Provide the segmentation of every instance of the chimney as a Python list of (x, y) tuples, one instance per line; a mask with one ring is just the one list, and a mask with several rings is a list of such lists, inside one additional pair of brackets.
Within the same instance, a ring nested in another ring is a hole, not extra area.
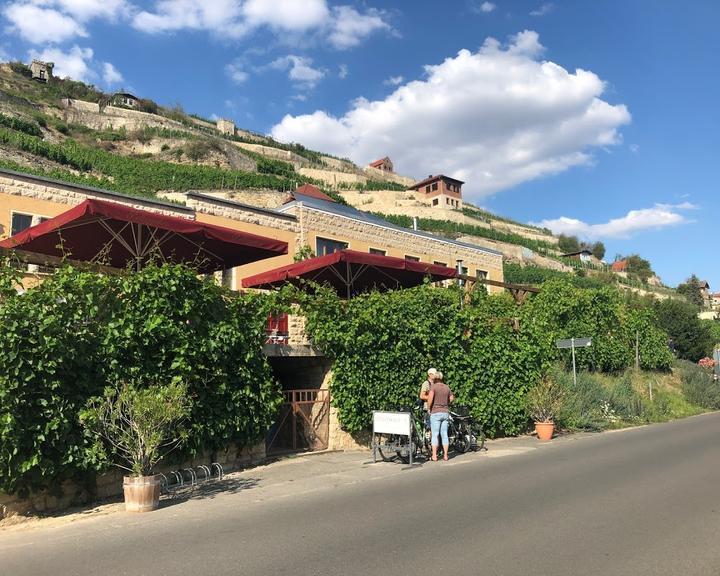
[(418, 220), (417, 216), (413, 216), (413, 230), (416, 231), (418, 230)]

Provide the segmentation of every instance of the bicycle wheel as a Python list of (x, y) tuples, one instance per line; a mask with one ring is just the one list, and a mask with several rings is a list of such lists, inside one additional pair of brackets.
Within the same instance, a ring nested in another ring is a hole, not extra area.
[(469, 430), (471, 434), (475, 437), (475, 442), (473, 448), (476, 451), (482, 451), (485, 447), (486, 437), (483, 430), (481, 425), (476, 422), (471, 422), (469, 426)]
[(470, 449), (472, 444), (469, 429), (463, 422), (457, 426), (455, 439), (454, 444), (454, 449), (459, 453), (465, 453)]
[(410, 453), (412, 452), (413, 461), (417, 460), (417, 459), (420, 454), (420, 441), (417, 436), (417, 432), (414, 428), (409, 443), (407, 437), (401, 437), (400, 449), (397, 450), (397, 455), (403, 463), (409, 464), (410, 459)]
[(380, 456), (383, 461), (388, 462), (394, 460), (397, 456), (396, 451), (387, 446), (397, 442), (397, 437), (392, 435), (376, 434), (376, 441), (378, 444), (377, 449)]

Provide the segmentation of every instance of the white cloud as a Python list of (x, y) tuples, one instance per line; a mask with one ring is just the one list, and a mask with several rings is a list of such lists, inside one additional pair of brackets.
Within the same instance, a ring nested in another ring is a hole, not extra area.
[(300, 31), (321, 26), (326, 22), (330, 14), (325, 0), (271, 0), (247, 0), (243, 7), (243, 14), (250, 26), (257, 27), (264, 25), (283, 30), (294, 31)]
[(73, 79), (87, 82), (96, 77), (96, 73), (92, 70), (91, 65), (94, 51), (90, 48), (84, 48), (74, 45), (69, 51), (65, 52), (58, 48), (47, 48), (40, 52), (33, 50), (30, 51), (31, 58), (37, 58), (44, 61), (50, 61), (55, 63), (53, 74), (59, 77), (69, 77)]
[(62, 11), (83, 22), (98, 18), (114, 21), (119, 17), (128, 15), (133, 10), (133, 6), (125, 0), (33, 0), (37, 4), (41, 4), (49, 6), (55, 6)]
[(330, 43), (337, 49), (346, 49), (354, 47), (361, 43), (366, 37), (377, 31), (392, 31), (391, 27), (384, 19), (384, 12), (370, 8), (363, 15), (350, 6), (338, 6), (333, 8), (332, 15), (331, 31), (329, 37)]
[(136, 29), (150, 34), (179, 31), (184, 29), (206, 31), (212, 31), (222, 36), (234, 38), (242, 37), (247, 31), (248, 27), (243, 18), (242, 3), (238, 0), (157, 0), (154, 12), (144, 11), (137, 13), (133, 19), (133, 25)]
[(338, 77), (341, 79), (345, 79), (348, 75), (349, 71), (348, 70), (348, 66), (345, 64), (340, 64), (338, 68)]
[(331, 10), (325, 0), (230, 0), (157, 0), (151, 10), (143, 10), (136, 14), (133, 20), (133, 27), (147, 33), (177, 32), (183, 29), (205, 31), (224, 37), (239, 38), (262, 27), (267, 27), (281, 33), (314, 32), (325, 37), (332, 46), (339, 49), (354, 47), (376, 30), (393, 30), (386, 21), (384, 12), (370, 7), (362, 13), (350, 6), (335, 6)]
[(104, 83), (109, 86), (116, 85), (123, 82), (124, 78), (122, 74), (118, 71), (112, 63), (106, 62), (102, 62), (102, 74)]
[(353, 102), (349, 111), (339, 118), (320, 111), (298, 116), (286, 115), (271, 131), (278, 140), (300, 142), (309, 147), (328, 151), (364, 164), (381, 154), (390, 154), (399, 172), (418, 177), (440, 172), (468, 181), (465, 189), (471, 197), (485, 196), (521, 183), (565, 171), (573, 166), (591, 163), (593, 148), (606, 148), (622, 141), (618, 128), (631, 120), (625, 105), (612, 105), (600, 98), (605, 84), (595, 73), (579, 69), (573, 73), (552, 62), (538, 60), (543, 49), (535, 32), (525, 31), (513, 37), (507, 46), (489, 38), (477, 53), (465, 50), (437, 65), (425, 66), (426, 78), (401, 85), (383, 100), (370, 101), (360, 98)]
[(10, 4), (2, 11), (10, 23), (10, 29), (32, 44), (61, 43), (76, 37), (87, 37), (88, 33), (84, 25), (94, 19), (116, 20), (120, 17), (129, 15), (133, 8), (126, 0), (21, 0)]
[(680, 211), (696, 209), (696, 206), (688, 202), (678, 204), (656, 204), (651, 208), (631, 210), (624, 216), (612, 219), (605, 223), (595, 224), (590, 224), (577, 219), (566, 217), (541, 221), (535, 225), (550, 229), (556, 234), (576, 235), (582, 238), (592, 239), (613, 238), (627, 238), (637, 233), (647, 230), (656, 230), (668, 227), (691, 223)]
[(399, 76), (394, 76), (390, 77), (383, 81), (384, 86), (385, 85), (393, 86), (397, 86), (399, 85), (404, 81), (404, 77), (401, 75), (397, 75)]
[(289, 78), (300, 88), (312, 88), (326, 75), (326, 70), (312, 67), (313, 61), (309, 58), (293, 55), (289, 55), (275, 60), (269, 65), (272, 69), (281, 70), (287, 70)]
[(249, 74), (244, 70), (242, 64), (237, 62), (225, 65), (225, 71), (228, 76), (234, 83), (238, 84), (242, 84), (249, 78)]
[(11, 30), (27, 41), (34, 44), (53, 43), (60, 43), (76, 37), (84, 37), (88, 35), (84, 27), (75, 19), (56, 10), (27, 3), (12, 3), (4, 9), (3, 13), (11, 24)]
[(536, 9), (531, 11), (529, 14), (532, 16), (539, 17), (546, 15), (554, 10), (555, 6), (552, 2), (546, 2)]
[(493, 3), (488, 1), (485, 1), (475, 7), (475, 10), (480, 12), (483, 13), (488, 13), (492, 12), (497, 8), (496, 4)]

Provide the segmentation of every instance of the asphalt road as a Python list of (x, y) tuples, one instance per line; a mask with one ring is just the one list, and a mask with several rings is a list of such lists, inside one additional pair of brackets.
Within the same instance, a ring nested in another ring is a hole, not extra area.
[(197, 575), (439, 575), (667, 575), (720, 575), (720, 414), (711, 414), (676, 422), (553, 442), (541, 448), (503, 459), (477, 455), (447, 463), (428, 463), (411, 470), (390, 464), (362, 464), (356, 476), (320, 477), (293, 484), (292, 479), (265, 493), (250, 484), (234, 493), (181, 503), (147, 515), (117, 514), (60, 527), (0, 534), (0, 576), (45, 575)]

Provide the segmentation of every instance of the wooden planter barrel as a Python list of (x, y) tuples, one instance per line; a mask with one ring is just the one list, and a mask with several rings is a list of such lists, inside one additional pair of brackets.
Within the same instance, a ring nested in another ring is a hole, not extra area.
[(541, 422), (537, 421), (539, 422), (535, 422), (535, 428), (537, 435), (538, 439), (542, 441), (548, 441), (552, 438), (555, 426), (553, 421), (545, 422)]
[(124, 492), (125, 506), (127, 512), (149, 512), (157, 509), (159, 505), (160, 491), (160, 475), (154, 475), (152, 476), (125, 476), (123, 484)]

